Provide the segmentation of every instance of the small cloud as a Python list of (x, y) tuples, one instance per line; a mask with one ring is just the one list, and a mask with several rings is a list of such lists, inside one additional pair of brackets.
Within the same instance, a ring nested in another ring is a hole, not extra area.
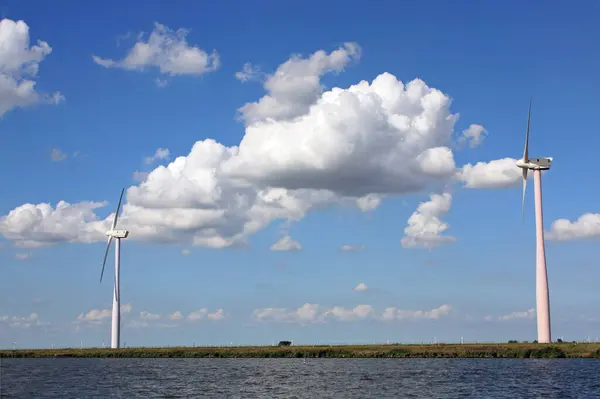
[(546, 232), (546, 238), (549, 240), (564, 241), (581, 239), (598, 238), (600, 237), (600, 213), (587, 213), (572, 222), (567, 219), (559, 219), (553, 222), (548, 232)]
[(190, 312), (186, 318), (190, 321), (195, 321), (200, 320), (205, 318), (208, 312), (208, 309), (204, 308), (203, 308), (196, 311)]
[(297, 251), (303, 249), (300, 243), (292, 239), (289, 235), (286, 235), (278, 241), (269, 248), (273, 251)]
[(0, 321), (3, 322), (8, 323), (8, 326), (12, 328), (26, 328), (43, 326), (47, 326), (51, 323), (40, 321), (38, 313), (32, 313), (27, 316), (13, 316), (11, 317), (7, 315), (0, 316)]
[(16, 255), (15, 253), (15, 258), (19, 260), (25, 260), (30, 259), (32, 255), (29, 253), (17, 253)]
[(183, 317), (182, 313), (179, 311), (175, 311), (175, 312), (169, 315), (168, 316), (169, 319), (174, 320), (181, 320)]
[(370, 288), (364, 283), (360, 283), (352, 290), (359, 292), (367, 291)]
[(361, 197), (356, 200), (357, 205), (361, 211), (365, 212), (376, 209), (380, 204), (382, 199), (380, 195), (374, 194), (368, 194), (368, 195)]
[(155, 81), (156, 86), (160, 88), (163, 88), (167, 86), (168, 85), (168, 81), (165, 79), (156, 78)]
[(66, 99), (64, 95), (63, 95), (58, 91), (56, 92), (50, 96), (47, 97), (47, 102), (50, 104), (58, 104), (62, 102), (66, 101)]
[(482, 125), (476, 124), (471, 124), (467, 129), (463, 130), (462, 134), (458, 141), (462, 143), (467, 142), (471, 148), (475, 148), (481, 144), (488, 133), (486, 129)]
[(59, 162), (66, 159), (69, 156), (59, 148), (53, 148), (50, 152), (50, 159), (54, 162)]
[[(86, 313), (82, 312), (77, 316), (76, 322), (84, 322), (91, 323), (95, 324), (100, 323), (108, 319), (112, 316), (112, 308), (108, 308), (106, 309), (92, 309)], [(120, 309), (121, 313), (130, 313), (133, 308), (131, 304), (124, 304), (126, 305), (121, 305)]]
[(526, 311), (512, 312), (512, 313), (494, 317), (495, 316), (489, 315), (485, 316), (484, 319), (486, 321), (506, 321), (518, 319), (533, 319), (536, 312), (534, 308), (531, 308)]
[(235, 73), (235, 77), (242, 82), (246, 82), (250, 80), (257, 80), (263, 74), (258, 66), (254, 66), (249, 62), (244, 64), (243, 70)]
[(347, 245), (343, 245), (339, 248), (343, 251), (358, 251), (365, 250), (366, 248), (366, 246), (362, 245), (357, 246)]
[(209, 313), (207, 316), (208, 319), (213, 320), (217, 320), (215, 321), (221, 320), (225, 318), (225, 314), (223, 309), (218, 309), (217, 311), (213, 313)]
[(188, 249), (184, 249), (181, 251), (182, 255), (187, 256), (192, 252)]
[(147, 164), (151, 164), (157, 160), (161, 160), (168, 159), (169, 155), (169, 150), (165, 148), (158, 148), (153, 156), (147, 157), (143, 161)]
[(442, 233), (450, 227), (448, 223), (442, 221), (441, 217), (449, 212), (452, 202), (452, 197), (450, 193), (445, 193), (441, 194), (432, 194), (429, 201), (420, 203), (416, 211), (410, 217), (408, 221), (408, 226), (404, 229), (405, 237), (401, 238), (401, 243), (404, 248), (414, 248), (419, 246), (430, 249), (444, 243), (451, 243), (456, 241), (456, 237), (442, 235)]
[(203, 308), (196, 311), (190, 312), (187, 317), (187, 321), (196, 321), (204, 319), (215, 320), (215, 321), (222, 320), (225, 316), (224, 310), (220, 308), (213, 313), (209, 313), (208, 308)]
[(160, 319), (161, 315), (160, 314), (156, 314), (145, 311), (141, 311), (143, 312), (140, 312), (139, 319), (143, 321), (149, 321), (156, 320)]
[[(106, 68), (118, 68), (131, 71), (143, 71), (153, 67), (162, 75), (175, 76), (179, 75), (200, 76), (218, 69), (220, 65), (220, 58), (215, 49), (210, 54), (197, 46), (188, 43), (186, 38), (189, 33), (189, 29), (172, 29), (162, 24), (155, 22), (154, 29), (146, 40), (143, 33), (137, 34), (137, 40), (121, 60), (104, 59), (95, 55), (91, 56), (95, 63)], [(131, 32), (126, 37), (132, 36)]]

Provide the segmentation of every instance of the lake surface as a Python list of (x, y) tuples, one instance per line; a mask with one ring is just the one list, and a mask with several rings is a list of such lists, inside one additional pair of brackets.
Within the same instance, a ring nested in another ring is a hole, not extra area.
[(584, 359), (306, 359), (237, 359), (9, 359), (3, 358), (0, 369), (0, 396), (11, 398), (378, 398), (456, 398), (463, 397), (486, 398), (600, 398), (600, 360)]

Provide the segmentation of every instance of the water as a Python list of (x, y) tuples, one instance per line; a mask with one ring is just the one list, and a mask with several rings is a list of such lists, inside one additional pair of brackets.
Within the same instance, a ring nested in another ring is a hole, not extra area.
[(464, 397), (485, 398), (600, 398), (600, 361), (588, 359), (307, 359), (305, 364), (304, 359), (2, 359), (0, 381), (0, 396), (11, 398), (340, 398), (454, 398)]

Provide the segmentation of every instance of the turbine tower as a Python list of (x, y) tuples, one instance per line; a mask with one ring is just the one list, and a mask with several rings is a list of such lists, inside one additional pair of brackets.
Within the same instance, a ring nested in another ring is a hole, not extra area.
[(129, 231), (125, 230), (115, 230), (124, 192), (124, 188), (123, 187), (111, 228), (106, 234), (109, 238), (108, 239), (100, 278), (100, 282), (102, 282), (103, 273), (112, 240), (115, 239), (115, 268), (114, 283), (113, 300), (112, 319), (111, 342), (111, 348), (120, 348), (120, 240), (128, 237)]
[(517, 161), (516, 165), (522, 169), (523, 180), (522, 218), (524, 219), (524, 207), (528, 170), (532, 170), (534, 177), (534, 185), (536, 228), (536, 294), (538, 343), (551, 343), (550, 312), (548, 283), (545, 253), (543, 223), (542, 192), (541, 175), (541, 171), (550, 169), (553, 158), (549, 157), (541, 158), (529, 158), (528, 148), (531, 113), (531, 100), (530, 100), (527, 126), (525, 147), (522, 159)]

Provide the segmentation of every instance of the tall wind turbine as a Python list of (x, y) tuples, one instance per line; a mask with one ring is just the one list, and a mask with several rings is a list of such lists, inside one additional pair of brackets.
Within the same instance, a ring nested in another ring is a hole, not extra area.
[(543, 222), (542, 199), (541, 171), (550, 169), (553, 158), (549, 157), (541, 158), (529, 158), (528, 148), (531, 113), (531, 100), (530, 100), (527, 126), (525, 147), (522, 159), (517, 161), (516, 165), (522, 169), (523, 177), (523, 191), (522, 216), (524, 219), (524, 207), (528, 170), (532, 170), (534, 175), (535, 212), (536, 220), (536, 294), (538, 343), (550, 343), (551, 339), (549, 294), (544, 239)]
[(114, 283), (113, 300), (112, 319), (111, 342), (111, 348), (120, 348), (120, 240), (128, 237), (129, 231), (125, 230), (115, 230), (124, 192), (124, 188), (123, 187), (111, 228), (106, 234), (109, 238), (108, 239), (100, 278), (100, 282), (102, 282), (103, 273), (111, 243), (115, 238), (115, 268)]

